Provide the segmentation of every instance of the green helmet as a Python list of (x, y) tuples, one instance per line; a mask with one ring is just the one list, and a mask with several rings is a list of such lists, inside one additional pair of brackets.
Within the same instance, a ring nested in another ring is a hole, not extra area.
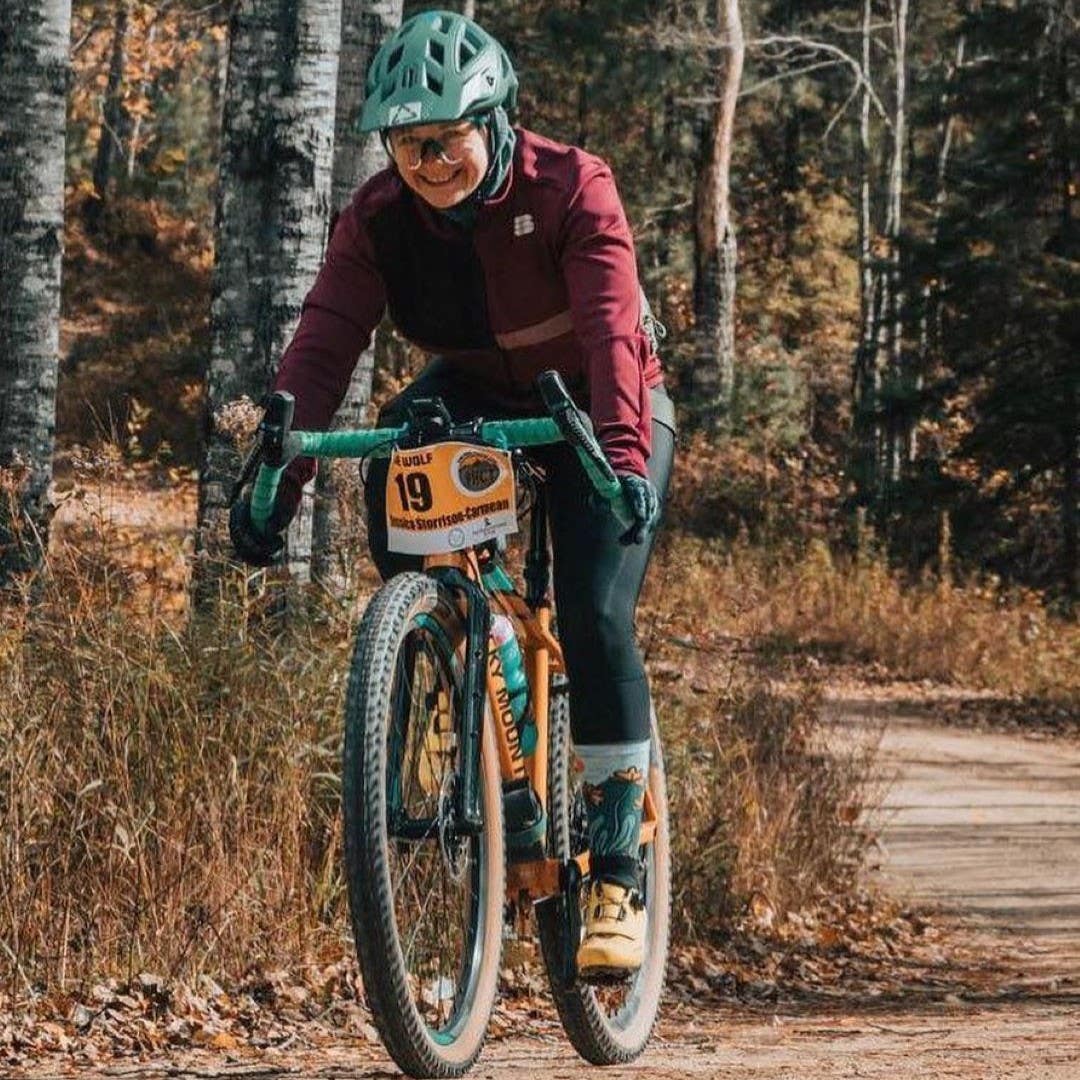
[(366, 79), (365, 102), (358, 126), (363, 133), (411, 124), (450, 121), (503, 105), (510, 109), (515, 106), (518, 81), (506, 52), (496, 40), (473, 21), (455, 12), (432, 10), (411, 17), (383, 43), (373, 59)]

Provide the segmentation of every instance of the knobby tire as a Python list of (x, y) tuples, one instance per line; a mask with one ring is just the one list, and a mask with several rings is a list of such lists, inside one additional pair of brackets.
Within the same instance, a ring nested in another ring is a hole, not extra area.
[[(559, 975), (568, 925), (563, 900), (546, 901), (536, 907), (542, 951), (555, 1004), (566, 1034), (577, 1052), (592, 1064), (602, 1066), (628, 1063), (638, 1057), (646, 1046), (657, 1016), (665, 976), (670, 922), (670, 845), (664, 764), (655, 714), (651, 715), (651, 740), (649, 786), (659, 816), (654, 842), (642, 849), (646, 864), (645, 894), (647, 917), (645, 960), (626, 990), (622, 1008), (609, 1012), (604, 1003), (609, 997), (621, 995), (618, 989), (595, 987), (580, 980), (565, 986)], [(549, 843), (552, 856), (564, 861), (584, 849), (584, 811), (580, 803), (580, 791), (575, 789), (572, 761), (568, 695), (565, 683), (552, 686), (549, 738)]]
[[(423, 713), (412, 685), (420, 658), (452, 689), (454, 731), (458, 731), (464, 628), (458, 609), (449, 593), (430, 576), (408, 572), (390, 580), (369, 604), (357, 632), (347, 691), (343, 767), (345, 862), (352, 922), (365, 993), (377, 1029), (389, 1053), (403, 1071), (413, 1077), (455, 1077), (467, 1072), (481, 1050), (495, 999), (502, 944), (502, 910), (505, 882), (501, 788), (497, 752), (490, 723), (484, 725), (480, 770), (483, 831), (476, 840), (414, 841), (388, 835), (388, 820), (401, 821), (411, 736), (417, 738), (411, 713)], [(414, 948), (420, 925), (394, 906), (412, 903), (426, 912), (429, 896), (447, 887), (440, 877), (434, 892), (425, 884), (424, 896), (408, 879), (414, 859), (456, 886), (464, 880), (465, 917), (455, 925), (463, 940), (457, 979), (437, 973), (427, 990), (422, 976), (411, 971), (405, 955)], [(433, 1007), (441, 1012), (448, 994), (450, 1015), (444, 1027), (431, 1027), (422, 1011)], [(449, 816), (450, 800), (439, 797), (437, 821)], [(392, 874), (399, 860), (405, 864), (396, 889)], [(418, 779), (414, 794), (425, 799), (431, 794)], [(410, 848), (418, 844), (439, 844), (437, 853)], [(445, 764), (446, 757), (438, 759), (453, 786), (453, 766)]]

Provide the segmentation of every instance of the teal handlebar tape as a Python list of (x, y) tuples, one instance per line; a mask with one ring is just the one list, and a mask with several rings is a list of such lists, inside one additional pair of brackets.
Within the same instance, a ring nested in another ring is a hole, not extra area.
[[(259, 467), (252, 490), (251, 509), (253, 524), (263, 532), (272, 512), (281, 476), (290, 462), (297, 457), (356, 458), (388, 456), (405, 431), (404, 427), (323, 432), (293, 431), (284, 437), (282, 466), (277, 469), (264, 464)], [(553, 419), (544, 417), (484, 422), (479, 429), (482, 441), (495, 447), (508, 450), (532, 446), (549, 445), (563, 441), (563, 437)], [(609, 470), (603, 472), (583, 447), (575, 447), (584, 469), (597, 492), (610, 503), (618, 521), (628, 527), (634, 519), (625, 502), (620, 482)]]
[(266, 526), (272, 512), (280, 480), (285, 468), (273, 468), (264, 464), (259, 467), (253, 486), (250, 504), (252, 521), (257, 531), (261, 533), (267, 532)]

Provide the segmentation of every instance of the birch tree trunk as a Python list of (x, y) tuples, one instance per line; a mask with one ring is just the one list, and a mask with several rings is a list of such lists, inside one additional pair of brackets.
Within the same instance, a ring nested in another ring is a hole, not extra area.
[[(242, 0), (233, 15), (225, 98), (216, 230), (216, 256), (211, 314), (211, 351), (206, 388), (208, 416), (199, 498), (197, 598), (204, 599), (215, 576), (211, 568), (227, 553), (227, 502), (230, 486), (239, 469), (239, 457), (227, 437), (215, 427), (215, 412), (244, 395), (260, 401), (271, 380), (283, 349), (296, 325), (303, 299), (314, 280), (322, 257), (329, 214), (341, 0)], [(288, 535), (288, 563), (297, 581), (307, 581), (310, 561), (311, 500), (308, 494)]]
[(879, 413), (881, 376), (878, 347), (880, 294), (876, 288), (872, 246), (873, 234), (870, 129), (871, 95), (871, 38), (872, 0), (863, 0), (861, 67), (862, 79), (857, 161), (859, 175), (858, 236), (860, 279), (860, 334), (853, 367), (852, 389), (853, 399), (853, 456), (852, 474), (856, 488), (855, 501), (858, 506), (867, 507), (874, 502), (879, 486), (879, 465), (881, 438)]
[[(141, 93), (145, 98), (151, 85), (151, 66), (158, 27), (156, 14), (146, 30), (146, 42), (144, 48), (145, 53), (141, 78)], [(133, 179), (142, 135), (143, 114), (139, 111), (132, 122), (128, 140), (127, 163), (127, 177), (129, 181)]]
[(0, 174), (0, 465), (22, 479), (18, 492), (0, 492), (0, 583), (38, 563), (45, 549), (51, 508), (48, 499), (55, 431), (55, 398), (58, 364), (61, 267), (63, 236), (66, 101), (69, 72), (70, 0), (0, 0)]
[(904, 297), (901, 270), (901, 252), (903, 212), (903, 190), (905, 175), (905, 151), (907, 138), (906, 51), (909, 0), (894, 0), (890, 5), (893, 18), (895, 77), (895, 101), (893, 119), (893, 137), (888, 190), (889, 208), (887, 233), (889, 244), (888, 340), (890, 397), (887, 430), (887, 480), (891, 487), (901, 480), (905, 461), (912, 456), (910, 445), (914, 430), (912, 386), (904, 351)]
[(704, 421), (712, 427), (726, 424), (734, 378), (734, 302), (736, 283), (736, 239), (729, 208), (730, 170), (736, 104), (744, 60), (745, 47), (738, 0), (715, 0), (716, 33), (726, 44), (717, 54), (715, 86), (716, 102), (705, 130), (700, 170), (695, 190), (695, 271), (694, 294), (696, 325), (699, 343), (694, 379), (694, 395)]
[[(402, 0), (343, 0), (332, 177), (332, 204), (336, 215), (347, 205), (354, 191), (388, 163), (378, 134), (361, 135), (355, 128), (364, 100), (364, 81), (371, 59), (384, 39), (402, 22)], [(342, 527), (339, 500), (332, 469), (326, 466), (317, 473), (313, 520), (312, 553), (312, 577), (338, 596), (347, 588), (349, 568), (342, 557)], [(374, 361), (373, 345), (361, 354), (344, 400), (335, 417), (334, 428), (359, 426), (370, 398)]]
[[(947, 197), (947, 169), (953, 141), (956, 116), (954, 106), (956, 86), (963, 66), (966, 40), (962, 32), (957, 41), (955, 60), (948, 68), (940, 105), (938, 154), (935, 176), (935, 189), (929, 243), (932, 258), (936, 261), (940, 241), (941, 223)], [(919, 377), (924, 378), (932, 362), (932, 355), (940, 343), (941, 294), (934, 280), (925, 281), (922, 288), (919, 321)]]

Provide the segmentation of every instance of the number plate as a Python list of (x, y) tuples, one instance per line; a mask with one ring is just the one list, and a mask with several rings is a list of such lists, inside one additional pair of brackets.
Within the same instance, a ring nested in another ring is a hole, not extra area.
[(458, 442), (446, 442), (409, 450), (394, 450), (387, 479), (386, 502), (388, 549), (393, 552), (418, 555), (443, 554), (517, 531), (515, 488), (509, 452)]

